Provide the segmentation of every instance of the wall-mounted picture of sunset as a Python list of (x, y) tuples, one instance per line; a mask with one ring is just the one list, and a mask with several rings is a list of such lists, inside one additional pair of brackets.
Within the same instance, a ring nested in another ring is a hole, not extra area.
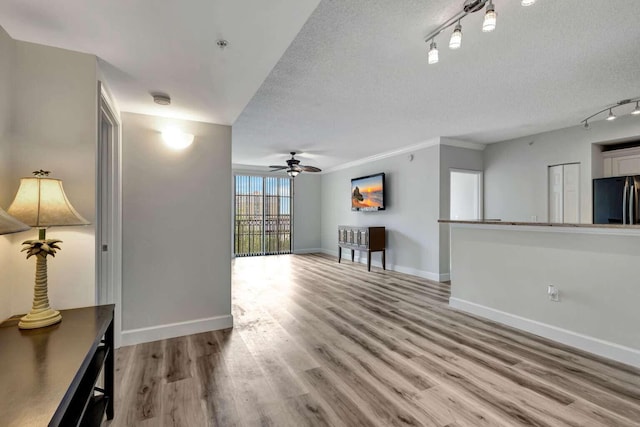
[(351, 180), (351, 206), (353, 211), (376, 211), (385, 209), (384, 194), (385, 173), (356, 178)]

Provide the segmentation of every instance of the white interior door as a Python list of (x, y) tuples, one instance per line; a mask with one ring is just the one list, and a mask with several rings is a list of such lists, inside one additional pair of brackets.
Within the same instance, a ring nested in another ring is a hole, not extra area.
[(580, 223), (579, 194), (580, 165), (576, 163), (563, 165), (563, 223)]
[(457, 220), (473, 220), (482, 219), (482, 171), (450, 170), (450, 219)]

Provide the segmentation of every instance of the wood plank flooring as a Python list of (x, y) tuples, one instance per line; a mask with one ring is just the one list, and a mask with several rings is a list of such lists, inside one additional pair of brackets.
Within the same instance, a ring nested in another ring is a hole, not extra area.
[(122, 348), (116, 353), (116, 417), (109, 426), (532, 426), (640, 426), (640, 370), (577, 351), (542, 338), (485, 321), (448, 308), (449, 285), (375, 268), (368, 274), (364, 265), (347, 262), (338, 264), (334, 258), (313, 254), (242, 258), (233, 261), (233, 309), (235, 328)]

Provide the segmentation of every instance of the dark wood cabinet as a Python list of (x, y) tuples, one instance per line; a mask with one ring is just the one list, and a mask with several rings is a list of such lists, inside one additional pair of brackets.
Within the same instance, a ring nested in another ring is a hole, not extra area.
[(371, 268), (371, 252), (382, 252), (382, 267), (386, 270), (386, 248), (385, 227), (365, 227), (339, 226), (338, 231), (338, 262), (340, 262), (342, 257), (342, 248), (351, 249), (351, 260), (354, 261), (355, 257), (355, 251), (360, 251), (367, 252), (367, 267), (369, 272)]
[[(106, 413), (107, 420), (114, 417), (114, 304), (61, 311), (62, 321), (56, 325), (32, 330), (20, 330), (17, 326), (19, 318), (12, 318), (0, 325), (0, 426), (100, 426)], [(103, 384), (97, 384), (102, 371)]]

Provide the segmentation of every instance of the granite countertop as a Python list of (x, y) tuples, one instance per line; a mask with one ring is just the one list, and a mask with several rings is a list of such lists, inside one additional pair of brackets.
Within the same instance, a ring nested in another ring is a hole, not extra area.
[(634, 225), (612, 224), (600, 224), (578, 223), (558, 223), (536, 222), (527, 222), (509, 221), (496, 219), (480, 220), (461, 220), (439, 219), (438, 223), (459, 224), (471, 224), (494, 225), (500, 225), (525, 226), (548, 227), (579, 228), (591, 228), (614, 229), (623, 229), (640, 230), (640, 224)]

